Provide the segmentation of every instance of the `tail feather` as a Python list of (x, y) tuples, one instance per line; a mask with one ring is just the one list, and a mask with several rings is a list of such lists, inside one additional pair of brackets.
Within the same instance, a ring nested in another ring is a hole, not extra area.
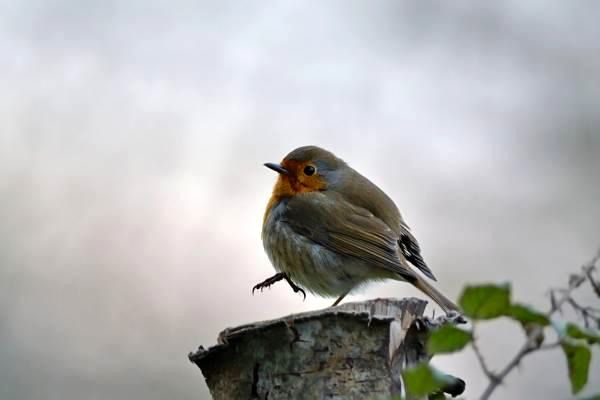
[(454, 311), (461, 312), (460, 308), (456, 304), (450, 300), (439, 291), (428, 283), (420, 277), (412, 284), (432, 299), (447, 313), (450, 311)]

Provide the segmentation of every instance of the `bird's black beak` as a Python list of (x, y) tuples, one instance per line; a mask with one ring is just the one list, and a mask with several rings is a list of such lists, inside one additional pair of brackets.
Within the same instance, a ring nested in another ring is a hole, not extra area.
[(289, 173), (288, 171), (279, 164), (275, 163), (265, 163), (264, 166), (277, 172), (280, 174), (288, 175)]

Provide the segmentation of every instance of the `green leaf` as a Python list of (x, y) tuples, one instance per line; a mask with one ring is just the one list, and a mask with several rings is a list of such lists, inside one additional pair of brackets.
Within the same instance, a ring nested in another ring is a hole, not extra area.
[(600, 344), (600, 333), (597, 332), (590, 329), (583, 328), (576, 325), (572, 323), (567, 323), (565, 326), (565, 334), (572, 338), (579, 339), (583, 339), (587, 340), (591, 344)]
[(482, 285), (468, 286), (464, 289), (459, 299), (459, 303), (465, 315), (474, 319), (492, 319), (506, 314), (510, 306), (510, 286), (507, 284), (500, 285), (488, 284)]
[(600, 400), (600, 393), (598, 394), (597, 394), (578, 399), (579, 400)]
[(427, 349), (429, 354), (451, 353), (463, 349), (472, 339), (472, 333), (455, 327), (451, 325), (444, 325), (430, 334), (427, 343)]
[(528, 306), (520, 304), (512, 304), (508, 309), (506, 316), (516, 320), (524, 324), (534, 323), (540, 325), (545, 326), (549, 325), (550, 321), (548, 317), (544, 314), (535, 310)]
[(589, 348), (585, 345), (572, 343), (567, 340), (562, 340), (561, 345), (566, 356), (572, 393), (576, 394), (584, 387), (587, 382), (591, 355)]
[(406, 388), (406, 392), (415, 396), (423, 396), (438, 391), (450, 382), (447, 377), (427, 364), (421, 363), (414, 367), (407, 369), (402, 372), (403, 380)]

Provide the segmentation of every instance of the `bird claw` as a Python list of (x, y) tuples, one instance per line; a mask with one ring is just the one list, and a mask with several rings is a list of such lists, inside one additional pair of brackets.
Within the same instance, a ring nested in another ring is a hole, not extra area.
[(298, 286), (291, 280), (287, 274), (284, 274), (284, 278), (292, 289), (293, 289), (294, 293), (296, 293), (301, 292), (301, 293), (303, 296), (303, 302), (306, 298), (306, 294), (304, 290)]
[(254, 295), (255, 290), (260, 290), (262, 294), (264, 288), (269, 288), (275, 283), (281, 280), (285, 280), (293, 290), (296, 293), (300, 292), (303, 296), (303, 302), (306, 298), (306, 294), (305, 291), (294, 283), (289, 277), (286, 273), (280, 272), (271, 277), (268, 278), (262, 282), (255, 285), (252, 289), (252, 295)]
[(295, 293), (301, 292), (301, 293), (303, 296), (303, 302), (306, 298), (306, 294), (305, 291), (301, 288), (297, 286), (290, 280), (288, 283), (291, 287)]
[(254, 295), (255, 290), (259, 290), (260, 288), (261, 293), (263, 292), (264, 288), (268, 288), (274, 284), (275, 283), (283, 279), (285, 279), (285, 274), (283, 273), (278, 273), (273, 276), (268, 278), (262, 282), (259, 283), (255, 285), (252, 289), (252, 294)]

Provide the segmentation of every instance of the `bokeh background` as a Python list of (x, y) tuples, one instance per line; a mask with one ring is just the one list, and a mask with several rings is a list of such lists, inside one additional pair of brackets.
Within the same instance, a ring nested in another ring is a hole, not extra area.
[[(276, 176), (261, 163), (278, 160), (298, 145), (315, 144), (329, 148), (375, 182), (396, 201), (422, 245), (424, 256), (438, 277), (440, 289), (455, 299), (466, 282), (512, 282), (515, 298), (546, 308), (548, 287), (564, 285), (568, 275), (592, 256), (600, 243), (600, 3), (548, 1), (464, 2), (396, 1), (262, 2), (50, 1), (0, 1), (0, 399), (209, 399), (200, 371), (186, 359), (189, 351), (215, 343), (218, 332), (226, 327), (327, 306), (332, 301), (309, 296), (304, 302), (283, 284), (251, 297), (250, 288), (273, 272), (260, 241), (262, 214)], [(569, 399), (565, 360), (558, 351), (533, 355), (511, 375), (496, 397), (518, 399)], [(481, 327), (482, 346), (490, 364), (500, 369), (523, 340), (520, 329), (507, 321)], [(435, 364), (467, 380), (467, 399), (478, 396), (486, 383), (471, 352), (438, 359)], [(417, 295), (407, 284), (389, 282), (371, 286), (351, 299)], [(586, 393), (600, 390), (600, 364), (597, 357)]]

